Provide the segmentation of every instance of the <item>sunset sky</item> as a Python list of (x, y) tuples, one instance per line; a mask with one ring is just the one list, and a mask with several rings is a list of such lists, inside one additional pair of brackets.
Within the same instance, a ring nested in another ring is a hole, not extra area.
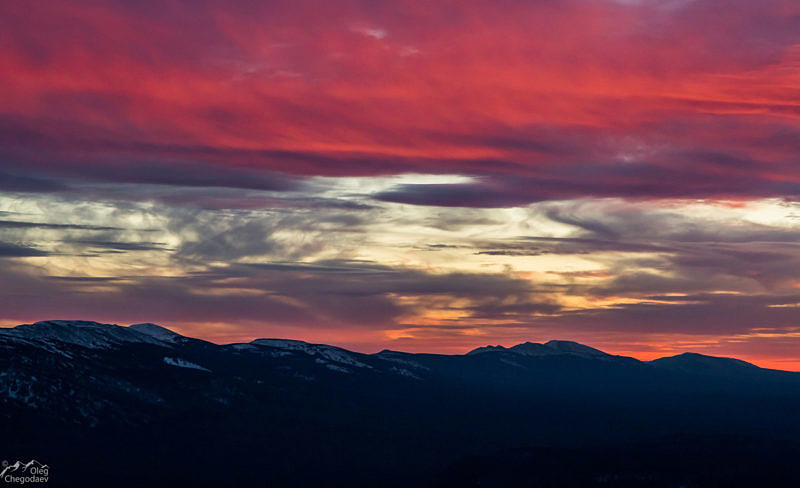
[(203, 1), (2, 1), (0, 12), (0, 325), (51, 319), (83, 319), (117, 323), (156, 322), (188, 335), (224, 343), (277, 336), (328, 343), (370, 353), (383, 349), (459, 353), (481, 345), (569, 339), (644, 359), (690, 351), (737, 357), (765, 366), (800, 371), (800, 3), (796, 0), (677, 0)]

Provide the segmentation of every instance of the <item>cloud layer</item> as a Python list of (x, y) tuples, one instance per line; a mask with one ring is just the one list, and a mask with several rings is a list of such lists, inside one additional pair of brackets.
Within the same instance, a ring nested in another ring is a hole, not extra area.
[(202, 2), (11, 2), (0, 3), (0, 286), (0, 320), (8, 323), (68, 316), (115, 321), (163, 321), (196, 335), (227, 341), (269, 335), (333, 342), (365, 350), (386, 347), (459, 352), (482, 343), (558, 338), (582, 339), (609, 350), (647, 356), (689, 349), (750, 357), (766, 364), (800, 368), (791, 348), (800, 345), (800, 231), (797, 208), (800, 177), (800, 6), (792, 0), (654, 0), (478, 1)]
[(796, 3), (786, 0), (750, 1), (628, 2), (573, 0), (558, 3), (510, 1), (494, 4), (466, 1), (432, 4), (416, 2), (233, 2), (135, 2), (40, 4), (36, 9), (19, 2), (5, 2), (2, 7), (4, 38), (0, 59), (3, 72), (0, 124), (6, 190), (59, 191), (70, 179), (272, 190), (290, 189), (297, 182), (288, 175), (367, 176), (418, 172), (474, 175), (474, 183), (450, 186), (406, 184), (380, 194), (380, 199), (425, 205), (510, 206), (545, 200), (582, 197), (679, 198), (796, 198), (800, 190), (800, 174), (795, 163), (799, 147), (800, 16)]

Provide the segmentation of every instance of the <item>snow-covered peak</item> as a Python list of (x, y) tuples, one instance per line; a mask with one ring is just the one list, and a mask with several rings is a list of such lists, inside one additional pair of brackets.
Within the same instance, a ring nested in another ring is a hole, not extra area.
[(467, 353), (469, 355), (492, 352), (510, 352), (526, 356), (549, 356), (563, 354), (569, 354), (593, 357), (605, 357), (610, 355), (599, 350), (571, 341), (552, 340), (544, 344), (531, 342), (526, 342), (507, 348), (499, 345), (495, 346), (490, 345), (477, 348)]
[(343, 349), (332, 346), (321, 344), (313, 344), (302, 341), (282, 339), (256, 339), (249, 344), (258, 346), (274, 348), (286, 351), (295, 351), (307, 354), (311, 356), (317, 356), (329, 361), (356, 367), (370, 368), (372, 367), (358, 360), (355, 354)]
[(105, 324), (93, 321), (73, 320), (53, 320), (37, 322), (33, 324), (26, 324), (11, 328), (0, 329), (0, 335), (36, 341), (50, 342), (54, 341), (76, 345), (94, 349), (105, 348), (115, 344), (126, 343), (147, 343), (164, 345), (163, 341), (145, 333), (140, 332), (134, 329), (113, 324)]
[(267, 338), (263, 339), (257, 339), (250, 342), (250, 344), (294, 350), (302, 350), (315, 345), (303, 341), (284, 339), (270, 339)]
[(527, 356), (541, 356), (557, 354), (558, 352), (551, 348), (543, 344), (529, 342), (525, 342), (509, 348), (510, 351)]
[(487, 352), (506, 351), (507, 349), (501, 345), (491, 346), (493, 345), (486, 345), (488, 346), (479, 347), (468, 352), (467, 355), (471, 355), (483, 353)]
[(132, 324), (128, 328), (166, 342), (174, 342), (183, 337), (183, 336), (157, 324), (149, 323)]
[(557, 351), (567, 353), (572, 353), (593, 356), (608, 356), (608, 354), (600, 350), (572, 341), (552, 340), (544, 344), (544, 346)]
[(15, 327), (15, 329), (30, 329), (50, 326), (51, 327), (66, 327), (86, 329), (103, 329), (109, 327), (119, 327), (115, 325), (102, 323), (94, 321), (78, 320), (51, 320), (47, 321), (39, 321), (32, 324), (25, 324)]

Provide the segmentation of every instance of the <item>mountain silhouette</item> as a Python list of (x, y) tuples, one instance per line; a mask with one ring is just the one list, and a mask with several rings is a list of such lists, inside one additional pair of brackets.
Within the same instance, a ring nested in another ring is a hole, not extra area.
[[(0, 427), (6, 444), (58, 468), (52, 481), (84, 486), (217, 486), (230, 484), (280, 486), (675, 486), (741, 486), (759, 482), (767, 474), (792, 480), (797, 470), (791, 455), (800, 453), (800, 373), (764, 369), (740, 360), (689, 353), (648, 361), (610, 354), (572, 341), (527, 342), (510, 347), (485, 346), (461, 355), (421, 354), (385, 350), (375, 354), (364, 354), (329, 345), (282, 339), (258, 339), (248, 343), (218, 344), (186, 337), (154, 324), (123, 326), (86, 321), (57, 320), (0, 329)], [(747, 459), (733, 468), (725, 459)], [(668, 472), (660, 468), (665, 461), (673, 467)]]

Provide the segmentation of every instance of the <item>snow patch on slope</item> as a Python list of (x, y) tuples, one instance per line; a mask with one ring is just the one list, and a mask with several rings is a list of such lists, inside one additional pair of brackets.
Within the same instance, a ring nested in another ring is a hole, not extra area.
[(161, 341), (168, 342), (175, 342), (184, 337), (164, 327), (151, 323), (141, 323), (139, 324), (135, 324), (128, 326), (128, 330), (133, 330), (140, 333), (145, 334)]
[(210, 370), (199, 365), (198, 364), (187, 361), (180, 358), (164, 357), (163, 360), (166, 364), (178, 367), (193, 369), (199, 370), (207, 372), (211, 372)]
[(343, 373), (351, 373), (348, 369), (331, 363), (325, 360), (320, 358), (316, 358), (315, 363), (322, 365), (331, 370)]
[(372, 367), (356, 359), (352, 354), (345, 350), (328, 345), (312, 344), (301, 341), (278, 339), (258, 339), (249, 343), (259, 346), (264, 346), (283, 350), (284, 351), (294, 351), (304, 353), (313, 356), (318, 356), (329, 361), (355, 367), (372, 369)]
[(395, 367), (394, 366), (390, 368), (391, 371), (399, 375), (411, 378), (418, 380), (421, 380), (421, 378), (412, 372), (407, 369)]
[(374, 355), (383, 360), (403, 364), (415, 368), (425, 370), (429, 370), (429, 368), (417, 362), (406, 358), (413, 357), (413, 354), (388, 350), (384, 350)]

